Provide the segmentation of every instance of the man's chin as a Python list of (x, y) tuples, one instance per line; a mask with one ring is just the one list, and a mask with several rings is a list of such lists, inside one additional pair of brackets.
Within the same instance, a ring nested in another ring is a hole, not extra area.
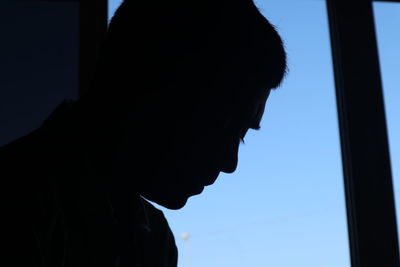
[(177, 201), (169, 201), (156, 203), (168, 209), (175, 210), (181, 209), (182, 208), (186, 205), (187, 201), (187, 197), (185, 200)]
[(204, 186), (193, 186), (188, 189), (186, 189), (190, 187), (181, 188), (179, 191), (176, 187), (175, 190), (147, 190), (149, 191), (142, 190), (141, 195), (147, 199), (160, 205), (168, 209), (177, 210), (182, 208), (186, 205), (188, 198), (192, 196), (201, 194), (204, 190)]
[(186, 205), (188, 198), (187, 196), (183, 196), (177, 197), (179, 196), (169, 197), (164, 197), (150, 196), (144, 195), (142, 196), (149, 200), (156, 203), (161, 206), (165, 207), (165, 208), (173, 210), (177, 210), (182, 208)]

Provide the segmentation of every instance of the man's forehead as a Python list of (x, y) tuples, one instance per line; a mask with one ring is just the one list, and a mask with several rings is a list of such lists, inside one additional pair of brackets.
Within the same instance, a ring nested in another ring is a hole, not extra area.
[(208, 114), (211, 116), (221, 117), (222, 120), (227, 120), (236, 119), (250, 125), (253, 129), (253, 126), (258, 126), (261, 121), (269, 94), (271, 90), (269, 89), (264, 89), (262, 90), (257, 90), (244, 92), (237, 94), (232, 92), (228, 95), (216, 97), (208, 97), (202, 101), (198, 102), (199, 109), (196, 108), (200, 114)]
[(259, 90), (256, 92), (254, 92), (236, 95), (235, 99), (232, 104), (229, 108), (232, 115), (238, 119), (245, 122), (245, 123), (250, 125), (251, 128), (258, 128), (262, 118), (265, 108), (267, 99), (268, 99), (271, 89), (265, 89), (263, 90)]

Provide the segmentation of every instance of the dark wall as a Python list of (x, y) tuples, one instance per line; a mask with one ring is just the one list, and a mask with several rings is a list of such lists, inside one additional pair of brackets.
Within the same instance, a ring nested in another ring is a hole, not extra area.
[(39, 127), (55, 107), (64, 99), (76, 99), (78, 95), (79, 20), (79, 3), (58, 2), (54, 3), (37, 1), (28, 3), (1, 3), (0, 30), (1, 37), (0, 46), (0, 146), (26, 134)]

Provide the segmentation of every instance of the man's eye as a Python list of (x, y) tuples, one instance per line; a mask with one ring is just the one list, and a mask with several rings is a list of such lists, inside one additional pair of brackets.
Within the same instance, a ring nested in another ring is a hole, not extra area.
[(240, 137), (240, 142), (241, 144), (245, 144), (245, 142), (244, 137)]
[(243, 128), (240, 134), (240, 141), (242, 144), (246, 144), (245, 143), (244, 139), (246, 134), (248, 130), (248, 128), (245, 128), (244, 130)]

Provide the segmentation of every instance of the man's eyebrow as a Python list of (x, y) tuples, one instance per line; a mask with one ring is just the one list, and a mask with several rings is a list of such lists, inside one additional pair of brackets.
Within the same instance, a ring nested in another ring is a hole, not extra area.
[(249, 125), (249, 128), (255, 130), (260, 130), (261, 128), (261, 126), (260, 125), (263, 113), (264, 107), (260, 107), (255, 115), (252, 119)]
[(261, 124), (262, 119), (265, 109), (266, 102), (268, 98), (271, 91), (272, 90), (267, 90), (265, 95), (264, 96), (263, 103), (262, 101), (260, 106), (259, 106), (257, 111), (249, 125), (250, 125), (249, 128), (255, 130), (260, 130), (261, 128), (260, 124)]

